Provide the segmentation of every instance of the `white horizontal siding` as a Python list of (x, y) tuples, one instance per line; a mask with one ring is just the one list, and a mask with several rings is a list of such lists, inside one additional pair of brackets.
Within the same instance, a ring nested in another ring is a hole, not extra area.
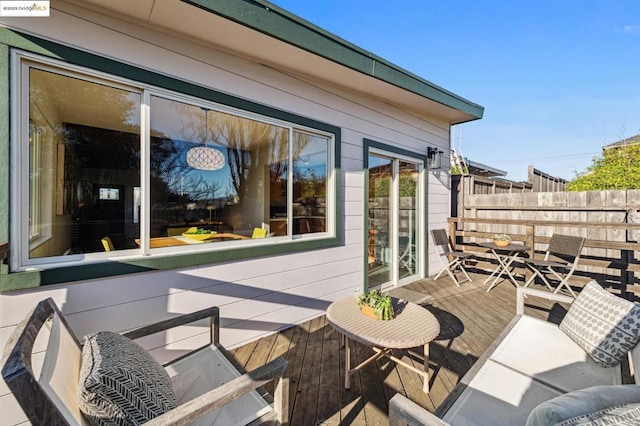
[[(449, 147), (449, 123), (400, 110), (367, 97), (343, 92), (336, 88), (282, 73), (244, 59), (138, 26), (59, 3), (52, 7), (64, 7), (65, 13), (54, 9), (49, 19), (0, 20), (0, 25), (17, 26), (23, 31), (138, 66), (338, 126), (342, 129), (341, 161), (343, 246), (293, 254), (116, 277), (0, 294), (0, 346), (4, 346), (15, 326), (37, 302), (47, 297), (53, 297), (78, 335), (100, 330), (122, 331), (214, 305), (220, 306), (222, 321), (221, 340), (226, 347), (235, 347), (322, 314), (329, 303), (362, 287), (364, 273), (364, 209), (363, 137), (425, 154), (427, 146)], [(147, 338), (140, 342), (159, 359), (166, 360), (203, 343), (207, 337), (206, 325), (197, 325)], [(448, 183), (430, 175), (429, 182), (430, 205), (428, 212), (429, 224), (445, 224), (449, 209)], [(9, 414), (2, 420), (14, 425), (25, 419), (4, 384), (0, 382), (0, 412)], [(438, 261), (430, 248), (429, 267)]]
[[(441, 171), (435, 171), (429, 174), (428, 186), (429, 196), (428, 225), (430, 230), (437, 229), (444, 229), (448, 231), (448, 224), (447, 219), (450, 214), (450, 178), (449, 174)], [(431, 276), (442, 270), (443, 266), (438, 256), (432, 241), (430, 232), (427, 240), (429, 240), (428, 249), (428, 268), (427, 273)]]

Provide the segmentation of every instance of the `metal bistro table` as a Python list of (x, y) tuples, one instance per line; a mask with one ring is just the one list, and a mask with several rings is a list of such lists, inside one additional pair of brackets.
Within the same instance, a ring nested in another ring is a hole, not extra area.
[(484, 282), (485, 285), (488, 282), (496, 275), (494, 281), (487, 290), (488, 293), (492, 288), (496, 286), (498, 281), (504, 272), (506, 273), (513, 284), (517, 287), (519, 287), (518, 283), (509, 270), (510, 265), (518, 258), (519, 254), (528, 251), (530, 247), (520, 244), (510, 244), (506, 246), (498, 246), (492, 242), (485, 242), (478, 245), (489, 249), (498, 261), (498, 266)]
[[(362, 313), (353, 295), (334, 302), (328, 307), (326, 315), (327, 320), (335, 330), (343, 335), (345, 347), (345, 388), (349, 389), (351, 385), (351, 376), (366, 365), (384, 356), (401, 365), (421, 375), (424, 379), (423, 392), (429, 393), (428, 361), (429, 355), (429, 343), (437, 337), (440, 331), (440, 324), (431, 312), (413, 303), (400, 300), (394, 298), (393, 302), (396, 315), (392, 320), (384, 321), (371, 318)], [(405, 349), (424, 346), (423, 369), (419, 369), (392, 355), (391, 349)], [(350, 359), (350, 349), (349, 340), (353, 340), (373, 348), (375, 354), (352, 369)]]

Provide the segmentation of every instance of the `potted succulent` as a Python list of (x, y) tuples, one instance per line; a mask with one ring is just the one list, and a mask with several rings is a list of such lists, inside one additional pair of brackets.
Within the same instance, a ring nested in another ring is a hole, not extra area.
[(357, 296), (357, 302), (362, 312), (371, 317), (380, 320), (391, 320), (394, 316), (394, 310), (391, 296), (384, 294), (377, 290), (373, 290), (368, 293), (364, 293)]
[(495, 234), (492, 236), (493, 242), (496, 246), (504, 247), (509, 245), (511, 242), (511, 238), (508, 234), (500, 233), (499, 234)]

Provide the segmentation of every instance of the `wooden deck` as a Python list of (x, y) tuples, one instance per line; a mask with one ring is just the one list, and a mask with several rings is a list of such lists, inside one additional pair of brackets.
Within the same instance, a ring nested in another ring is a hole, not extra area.
[[(292, 425), (388, 425), (388, 401), (397, 392), (433, 412), (515, 314), (515, 287), (505, 280), (487, 294), (483, 281), (486, 275), (473, 275), (473, 282), (456, 287), (449, 278), (421, 280), (393, 291), (398, 296), (420, 304), (433, 313), (441, 323), (441, 333), (430, 347), (430, 394), (423, 394), (421, 376), (384, 358), (366, 366), (353, 377), (351, 390), (344, 389), (344, 348), (340, 347), (339, 336), (322, 316), (284, 331), (236, 349), (233, 353), (238, 362), (249, 371), (281, 355), (287, 358), (290, 381), (290, 421)], [(374, 351), (352, 341), (352, 365), (369, 357)], [(397, 356), (418, 366), (422, 364), (421, 347), (413, 350), (393, 352)], [(527, 313), (546, 318), (558, 308), (536, 301), (537, 307), (528, 308)]]

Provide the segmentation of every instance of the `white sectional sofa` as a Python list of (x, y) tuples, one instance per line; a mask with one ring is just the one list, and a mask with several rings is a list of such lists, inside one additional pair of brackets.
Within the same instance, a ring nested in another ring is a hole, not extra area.
[[(640, 379), (637, 373), (635, 379), (636, 385), (623, 384), (623, 377), (630, 377), (629, 367), (640, 366), (640, 349), (638, 345), (628, 353), (629, 363), (624, 361), (612, 367), (602, 367), (572, 338), (557, 325), (524, 314), (525, 299), (539, 297), (562, 303), (572, 304), (574, 298), (528, 288), (519, 288), (517, 296), (517, 315), (458, 384), (436, 411), (435, 416), (400, 395), (395, 395), (390, 404), (390, 424), (459, 425), (524, 425), (533, 410), (545, 401), (563, 401), (556, 398), (562, 395), (572, 395), (572, 392), (591, 388), (595, 392), (625, 390), (619, 401), (621, 405), (637, 403), (638, 422), (640, 422)], [(639, 307), (636, 303), (632, 313), (637, 316)], [(546, 424), (539, 421), (533, 423), (530, 418), (530, 424)], [(607, 386), (607, 388), (592, 388), (596, 386)], [(585, 396), (581, 394), (579, 399), (584, 400)]]

